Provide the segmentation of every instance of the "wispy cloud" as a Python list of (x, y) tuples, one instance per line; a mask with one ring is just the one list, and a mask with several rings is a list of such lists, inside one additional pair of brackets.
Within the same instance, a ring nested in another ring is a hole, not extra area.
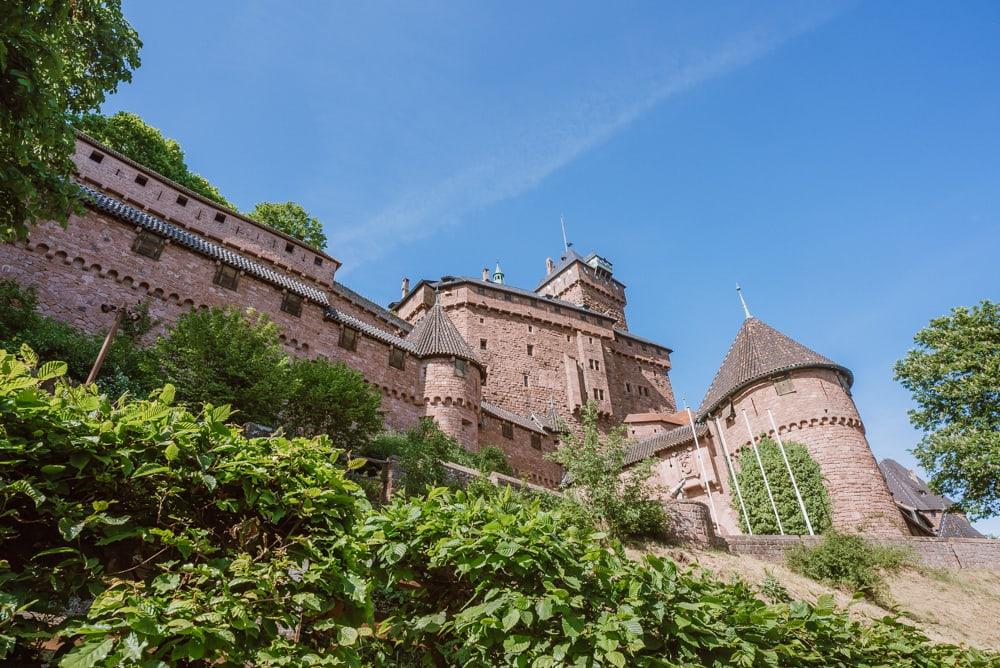
[(590, 91), (543, 118), (524, 118), (524, 125), (504, 139), (501, 151), (492, 146), (487, 155), (473, 146), (469, 147), (469, 162), (438, 181), (402, 194), (383, 208), (358, 223), (333, 232), (330, 245), (338, 255), (349, 260), (346, 270), (377, 259), (396, 247), (441, 232), (445, 228), (460, 224), (467, 214), (531, 190), (556, 171), (626, 129), (634, 121), (671, 98), (705, 82), (751, 64), (790, 39), (831, 19), (832, 11), (787, 25), (776, 25), (744, 32), (712, 51), (672, 63)]

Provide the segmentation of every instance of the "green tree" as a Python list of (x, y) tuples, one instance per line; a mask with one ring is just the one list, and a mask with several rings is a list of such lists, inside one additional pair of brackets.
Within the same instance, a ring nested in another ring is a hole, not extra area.
[(1000, 304), (985, 300), (976, 306), (954, 308), (949, 315), (934, 319), (914, 336), (915, 346), (894, 367), (896, 379), (913, 394), (917, 407), (909, 411), (911, 423), (926, 434), (913, 452), (920, 464), (931, 475), (930, 484), (939, 492), (957, 498), (962, 509), (973, 519), (1000, 514)]
[(474, 466), (468, 453), (452, 438), (447, 435), (429, 418), (424, 418), (414, 427), (402, 433), (388, 432), (379, 435), (370, 445), (363, 449), (363, 453), (369, 456), (384, 459), (397, 456), (403, 475), (403, 493), (407, 496), (414, 496), (424, 494), (428, 487), (442, 486), (448, 483), (447, 469), (443, 466), (443, 462), (453, 462), (465, 465)]
[(281, 423), (288, 430), (308, 435), (326, 434), (337, 444), (348, 444), (355, 449), (367, 443), (383, 428), (383, 418), (380, 411), (381, 397), (378, 390), (366, 383), (362, 375), (341, 363), (332, 363), (319, 357), (313, 360), (298, 359), (291, 362), (289, 384), (290, 390), (284, 400), (285, 407), (282, 412)]
[(249, 309), (245, 312), (233, 307), (194, 310), (184, 315), (153, 347), (152, 374), (174, 385), (179, 399), (195, 406), (205, 403), (228, 404), (238, 411), (242, 420), (275, 424), (285, 403), (290, 379), (288, 358), (282, 349), (277, 328), (265, 315)]
[(115, 91), (120, 82), (131, 80), (131, 70), (139, 66), (140, 38), (122, 15), (120, 0), (29, 0), (0, 3), (0, 241), (26, 236), (30, 225), (46, 219), (65, 223), (71, 210), (82, 211), (77, 188), (70, 179), (75, 137), (70, 121), (75, 116), (98, 108), (107, 94)]
[(257, 204), (248, 215), (255, 220), (261, 222), (319, 249), (325, 249), (327, 240), (319, 220), (309, 215), (302, 206), (292, 201), (281, 203), (262, 202)]
[(236, 207), (219, 192), (218, 188), (199, 175), (190, 171), (183, 150), (178, 142), (164, 136), (160, 130), (148, 124), (136, 114), (122, 111), (110, 116), (93, 113), (83, 115), (75, 120), (75, 126), (95, 139), (146, 167), (211, 200), (230, 208)]
[(570, 434), (549, 457), (564, 467), (571, 486), (569, 496), (577, 498), (583, 509), (591, 513), (595, 520), (604, 522), (617, 537), (657, 536), (665, 529), (666, 517), (661, 501), (657, 497), (657, 489), (650, 481), (652, 474), (652, 460), (646, 460), (622, 472), (628, 445), (624, 427), (613, 429), (605, 438), (599, 430), (596, 404), (589, 402), (582, 411), (583, 436), (579, 437)]
[[(815, 532), (820, 535), (831, 527), (831, 507), (820, 468), (804, 446), (795, 442), (784, 441), (784, 448)], [(757, 446), (785, 534), (804, 535), (808, 533), (788, 472), (776, 442), (769, 438), (762, 438)], [(757, 535), (775, 535), (779, 533), (775, 517), (759, 467), (752, 451), (745, 447), (740, 454), (740, 470), (735, 474), (751, 521), (753, 533)], [(742, 531), (748, 531), (738, 498), (734, 493), (731, 503), (735, 514), (739, 517)]]

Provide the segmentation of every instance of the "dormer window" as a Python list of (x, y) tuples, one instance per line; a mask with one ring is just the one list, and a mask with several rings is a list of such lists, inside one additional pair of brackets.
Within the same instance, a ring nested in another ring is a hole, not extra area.
[(302, 303), (303, 300), (301, 296), (290, 292), (286, 292), (283, 297), (281, 308), (282, 311), (294, 316), (301, 317)]
[(773, 384), (777, 394), (780, 396), (789, 394), (795, 392), (794, 386), (790, 377), (788, 374), (773, 378)]
[(220, 263), (213, 280), (215, 284), (230, 290), (236, 290), (238, 282), (239, 272), (236, 268), (226, 265)]
[(405, 369), (405, 352), (401, 349), (397, 348), (393, 348), (390, 350), (389, 365), (394, 368), (401, 370)]
[(136, 174), (134, 181), (137, 185), (144, 186), (148, 183), (148, 178), (142, 174)]
[(176, 203), (181, 206), (185, 208), (188, 202), (188, 198), (183, 195), (178, 195), (176, 199)]
[(513, 439), (513, 424), (509, 422), (502, 422), (502, 433), (503, 437), (509, 439)]
[(536, 450), (541, 450), (542, 446), (541, 435), (534, 432), (531, 436), (531, 447)]
[(224, 223), (226, 219), (226, 215), (220, 212), (216, 212), (214, 217), (214, 221), (217, 223)]
[(132, 246), (132, 250), (137, 253), (155, 260), (159, 259), (164, 246), (164, 240), (163, 238), (149, 232), (140, 232), (137, 236)]
[(95, 150), (90, 154), (89, 159), (99, 164), (103, 161), (104, 155), (99, 152)]
[(467, 360), (455, 358), (454, 363), (454, 376), (465, 378), (467, 374)]

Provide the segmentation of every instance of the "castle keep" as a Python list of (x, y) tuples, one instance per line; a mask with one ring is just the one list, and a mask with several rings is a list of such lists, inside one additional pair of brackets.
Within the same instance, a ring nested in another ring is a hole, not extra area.
[(449, 276), (403, 283), (400, 300), (385, 309), (335, 280), (340, 262), (330, 255), (203, 198), (81, 135), (73, 159), (88, 201), (86, 214), (71, 216), (66, 229), (52, 223), (36, 226), (24, 243), (0, 245), (2, 276), (36, 288), (45, 313), (91, 332), (106, 331), (112, 321), (100, 306), (147, 301), (151, 315), (164, 327), (190, 309), (234, 305), (266, 312), (282, 331), (282, 341), (291, 354), (339, 360), (361, 372), (382, 393), (386, 426), (402, 430), (428, 416), (469, 451), (491, 444), (502, 447), (519, 478), (550, 487), (558, 486), (563, 471), (545, 457), (566, 433), (580, 430), (580, 410), (588, 401), (596, 404), (603, 429), (624, 423), (634, 441), (627, 464), (654, 457), (658, 480), (675, 495), (711, 503), (720, 532), (740, 533), (729, 503), (729, 478), (724, 443), (735, 457), (762, 433), (777, 433), (804, 444), (821, 467), (832, 501), (835, 527), (889, 535), (907, 531), (865, 438), (862, 421), (850, 394), (852, 373), (748, 315), (692, 422), (677, 409), (669, 377), (671, 349), (630, 332), (627, 324), (625, 286), (614, 276), (612, 263), (597, 254), (582, 256), (569, 247), (559, 261), (547, 260), (540, 282), (532, 289), (509, 286), (499, 265), (477, 277)]

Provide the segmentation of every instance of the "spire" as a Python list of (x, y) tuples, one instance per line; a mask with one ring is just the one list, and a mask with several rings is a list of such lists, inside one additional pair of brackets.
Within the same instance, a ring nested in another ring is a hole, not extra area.
[(722, 364), (719, 368), (698, 411), (700, 417), (713, 410), (736, 391), (752, 383), (779, 373), (802, 368), (829, 368), (845, 374), (850, 384), (854, 378), (849, 370), (797, 342), (754, 317), (749, 316), (744, 321)]
[(493, 276), (493, 282), (500, 284), (504, 284), (504, 278), (505, 276), (502, 270), (498, 259), (497, 261), (495, 270)]
[(753, 317), (750, 312), (747, 305), (741, 288), (737, 282), (736, 288), (739, 298), (745, 314), (745, 319), (749, 319)]
[(405, 339), (413, 344), (415, 353), (419, 358), (440, 356), (462, 358), (480, 366), (480, 363), (442, 307), (438, 296), (436, 296), (435, 303), (417, 323)]

